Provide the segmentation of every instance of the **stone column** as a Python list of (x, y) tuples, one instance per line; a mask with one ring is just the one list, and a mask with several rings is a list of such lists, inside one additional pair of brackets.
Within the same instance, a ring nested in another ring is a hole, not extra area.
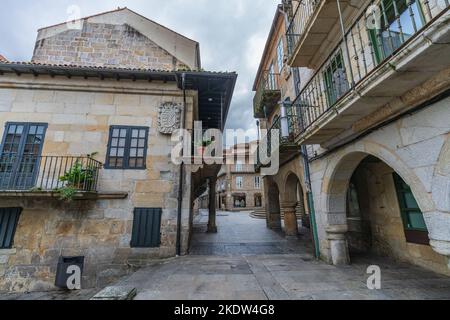
[(281, 216), (280, 212), (273, 212), (267, 211), (268, 216), (267, 219), (267, 225), (269, 229), (276, 230), (280, 230), (282, 229), (281, 220)]
[(291, 237), (297, 237), (298, 235), (298, 223), (296, 213), (296, 207), (297, 203), (295, 202), (285, 202), (281, 204), (284, 215), (285, 228), (285, 232), (286, 236)]
[(350, 258), (348, 248), (348, 244), (346, 238), (346, 233), (348, 229), (347, 225), (331, 225), (326, 228), (327, 238), (329, 242), (330, 247), (331, 257), (333, 265), (346, 265), (350, 263)]
[(216, 187), (216, 180), (218, 180), (214, 177), (209, 179), (209, 218), (207, 230), (208, 233), (217, 233), (216, 218), (216, 197), (215, 193)]

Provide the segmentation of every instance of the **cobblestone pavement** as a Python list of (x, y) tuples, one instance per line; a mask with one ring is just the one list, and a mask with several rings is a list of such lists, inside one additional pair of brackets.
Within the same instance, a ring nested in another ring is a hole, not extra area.
[[(365, 257), (353, 257), (353, 264), (349, 266), (335, 267), (314, 259), (308, 235), (303, 229), (300, 239), (285, 239), (282, 235), (267, 229), (265, 221), (252, 219), (247, 213), (229, 213), (219, 212), (217, 219), (219, 232), (215, 234), (205, 234), (206, 212), (196, 219), (196, 233), (193, 239), (190, 256), (176, 258), (147, 267), (122, 280), (117, 284), (135, 286), (138, 290), (137, 300), (157, 299), (222, 300), (232, 300), (323, 299), (450, 299), (450, 278), (407, 264), (395, 262), (385, 258)], [(367, 277), (366, 271), (368, 266), (375, 264), (380, 266), (382, 271), (382, 290), (369, 290), (366, 285)]]
[[(219, 212), (217, 219), (219, 232), (215, 234), (205, 234), (207, 216), (204, 211), (196, 220), (195, 231), (191, 248), (191, 255), (156, 262), (119, 281), (114, 285), (136, 286), (138, 293), (135, 300), (259, 300), (302, 299), (306, 300), (345, 299), (380, 299), (384, 300), (401, 299), (450, 299), (450, 278), (408, 264), (395, 262), (385, 258), (364, 256), (352, 258), (353, 264), (349, 266), (336, 267), (314, 259), (309, 233), (301, 229), (299, 239), (287, 239), (281, 234), (267, 229), (265, 221), (253, 219), (246, 213), (233, 213)], [(70, 293), (62, 291), (46, 293), (14, 294), (0, 295), (0, 300), (73, 300), (90, 299), (98, 290), (83, 290)], [(369, 290), (366, 285), (367, 277), (366, 270), (369, 265), (379, 265), (382, 271), (382, 290)]]

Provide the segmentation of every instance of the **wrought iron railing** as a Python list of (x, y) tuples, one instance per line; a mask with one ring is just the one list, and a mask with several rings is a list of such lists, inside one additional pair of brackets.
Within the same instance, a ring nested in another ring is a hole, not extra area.
[(287, 36), (288, 54), (291, 57), (294, 52), (296, 47), (301, 38), (310, 22), (311, 19), (315, 11), (319, 4), (322, 0), (300, 0), (298, 3), (288, 27), (286, 35)]
[(256, 166), (257, 171), (262, 165), (260, 157), (260, 151), (266, 153), (268, 157), (271, 155), (274, 147), (272, 141), (272, 134), (275, 132), (274, 136), (278, 137), (279, 146), (281, 152), (287, 147), (291, 147), (294, 149), (298, 148), (295, 140), (298, 135), (302, 130), (302, 125), (301, 118), (299, 114), (300, 109), (291, 107), (286, 109), (287, 115), (284, 117), (280, 117), (275, 120), (271, 128), (267, 132), (267, 136), (262, 139), (257, 147)]
[(8, 154), (0, 155), (0, 191), (54, 191), (66, 187), (71, 187), (78, 191), (91, 192), (96, 192), (98, 183), (99, 172), (102, 167), (101, 163), (89, 157), (83, 156), (40, 156), (30, 155), (20, 156)]
[(280, 93), (280, 74), (267, 71), (265, 71), (258, 86), (254, 99), (254, 107), (255, 113), (261, 112), (263, 107), (265, 97), (271, 99), (266, 95), (272, 95)]
[(293, 102), (294, 107), (298, 110), (302, 120), (301, 133), (309, 127), (331, 108), (344, 96), (365, 79), (378, 67), (383, 64), (395, 54), (403, 48), (406, 43), (417, 37), (426, 26), (449, 9), (449, 0), (444, 0), (439, 2), (412, 0), (404, 1), (394, 0), (389, 7), (385, 7), (382, 1), (378, 8), (381, 20), (378, 24), (373, 22), (376, 14), (375, 10), (370, 12), (366, 11), (361, 14), (353, 25), (349, 27), (341, 41), (302, 89), (300, 93)]

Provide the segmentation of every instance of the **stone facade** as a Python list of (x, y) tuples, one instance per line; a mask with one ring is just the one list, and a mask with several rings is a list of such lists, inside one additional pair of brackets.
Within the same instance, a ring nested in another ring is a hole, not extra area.
[[(298, 128), (296, 148), (286, 143), (280, 150), (280, 169), (276, 175), (264, 177), (268, 228), (282, 228), (282, 213), (291, 213), (295, 192), (298, 200), (303, 198), (306, 216), (314, 209), (320, 257), (332, 264), (348, 264), (355, 253), (376, 254), (415, 264), (446, 275), (450, 274), (450, 258), (449, 172), (446, 168), (450, 160), (448, 149), (450, 128), (448, 124), (450, 100), (448, 96), (449, 80), (449, 65), (439, 59), (449, 53), (448, 44), (434, 47), (438, 40), (426, 42), (419, 35), (385, 65), (377, 66), (373, 57), (357, 58), (364, 49), (354, 39), (358, 32), (349, 32), (350, 63), (345, 55), (345, 45), (340, 35), (340, 23), (335, 23), (324, 41), (314, 42), (319, 33), (311, 32), (305, 51), (296, 52), (286, 64), (292, 64), (299, 56), (307, 62), (295, 62), (301, 65), (291, 69), (291, 80), (298, 74), (297, 91), (292, 83), (280, 84), (281, 100), (311, 99), (320, 108), (320, 92), (304, 90), (321, 83), (322, 67), (339, 45), (342, 49), (344, 66), (354, 71), (353, 80), (360, 83), (358, 88), (351, 91), (320, 117), (322, 110), (315, 114), (313, 108), (297, 109), (290, 113), (299, 117), (304, 125), (318, 117), (308, 128)], [(408, 236), (399, 198), (394, 182), (394, 174), (398, 175), (410, 189), (426, 223), (428, 241), (420, 243)], [(278, 60), (275, 45), (284, 34), (280, 15), (277, 11), (259, 70), (267, 70), (272, 62)], [(441, 16), (427, 26), (422, 32), (448, 38), (448, 13), (435, 1), (430, 1), (428, 15), (435, 16), (442, 12)], [(358, 29), (357, 17), (370, 3), (361, 1), (357, 6), (343, 7), (344, 28)], [(281, 114), (281, 106), (275, 106), (272, 112), (260, 120), (262, 129), (269, 129)], [(353, 179), (358, 180), (357, 196), (359, 203), (359, 216), (352, 216), (351, 189)], [(309, 158), (308, 165), (311, 183), (305, 173), (305, 160), (299, 155), (300, 151)], [(287, 22), (292, 18), (297, 2), (292, 2), (294, 7), (292, 11), (285, 5)], [(378, 68), (368, 76), (362, 74), (361, 59), (367, 69)], [(287, 226), (288, 220), (284, 218), (286, 235), (295, 234), (295, 228)], [(370, 43), (363, 30), (359, 27), (363, 43)], [(369, 90), (377, 91), (377, 96), (370, 96)], [(319, 98), (304, 97), (307, 92)], [(421, 76), (412, 78), (412, 70)], [(314, 47), (315, 53), (311, 57), (307, 56)], [(367, 116), (356, 117), (361, 112), (366, 112)], [(263, 74), (258, 73), (255, 84)], [(308, 205), (308, 191), (312, 202)]]
[[(44, 157), (78, 157), (92, 155), (98, 162), (107, 164), (106, 159), (114, 154), (112, 126), (146, 128), (139, 133), (139, 144), (146, 138), (147, 144), (138, 146), (146, 157), (145, 166), (139, 169), (105, 166), (100, 169), (96, 190), (79, 190), (74, 201), (63, 201), (55, 188), (45, 189), (36, 185), (32, 189), (16, 190), (0, 185), (0, 208), (22, 208), (11, 249), (0, 249), (0, 291), (21, 291), (54, 290), (56, 268), (59, 256), (85, 256), (82, 288), (102, 286), (155, 258), (165, 258), (187, 253), (192, 225), (196, 185), (195, 175), (209, 169), (209, 165), (200, 165), (200, 170), (194, 170), (188, 165), (182, 166), (172, 160), (172, 152), (178, 141), (173, 141), (171, 133), (180, 127), (192, 132), (194, 121), (202, 116), (199, 106), (199, 96), (203, 90), (200, 85), (183, 90), (176, 80), (187, 74), (171, 71), (177, 69), (200, 69), (198, 43), (182, 36), (127, 9), (118, 10), (82, 19), (82, 30), (69, 30), (66, 24), (40, 29), (33, 62), (18, 64), (24, 69), (18, 74), (12, 70), (14, 63), (3, 63), (0, 81), (0, 136), (6, 136), (5, 127), (12, 122), (45, 124), (46, 130), (40, 154)], [(160, 243), (133, 245), (134, 211), (144, 208), (162, 212), (159, 228)], [(233, 86), (237, 75), (221, 80), (225, 74), (214, 73), (215, 86), (230, 104)], [(133, 141), (131, 129), (125, 144), (132, 158)], [(210, 73), (201, 71), (201, 82), (209, 85)], [(60, 174), (54, 170), (54, 180), (61, 182)], [(196, 84), (197, 72), (190, 75)], [(93, 66), (104, 68), (86, 68)]]
[(188, 69), (187, 65), (177, 59), (156, 44), (137, 30), (128, 25), (117, 25), (101, 23), (94, 23), (84, 22), (81, 30), (69, 30), (62, 32), (50, 37), (41, 39), (36, 42), (35, 49), (32, 61), (37, 63), (72, 64), (88, 66), (95, 66), (110, 67), (119, 66), (122, 68), (139, 68), (165, 70), (171, 70)]
[[(0, 252), (3, 276), (0, 281), (0, 290), (39, 290), (52, 288), (57, 256), (85, 255), (86, 261), (84, 287), (103, 284), (107, 279), (122, 275), (129, 270), (126, 265), (138, 265), (147, 259), (156, 257), (161, 258), (175, 255), (179, 168), (171, 162), (171, 151), (174, 144), (169, 136), (158, 133), (157, 122), (159, 107), (165, 103), (183, 104), (182, 92), (173, 85), (165, 84), (141, 84), (121, 82), (120, 89), (116, 81), (90, 81), (89, 89), (84, 88), (87, 82), (79, 80), (38, 79), (32, 82), (41, 89), (19, 88), (33, 79), (24, 77), (6, 79), (5, 75), (1, 80), (14, 82), (14, 88), (0, 88), (1, 111), (0, 121), (40, 122), (48, 124), (42, 155), (81, 155), (98, 152), (96, 158), (103, 163), (106, 157), (110, 125), (149, 126), (147, 170), (101, 170), (98, 189), (103, 192), (127, 192), (129, 197), (124, 200), (101, 200), (69, 205), (60, 201), (9, 199), (2, 199), (2, 207), (20, 207), (24, 208), (16, 233), (13, 251)], [(130, 248), (133, 211), (135, 207), (163, 208), (161, 247), (145, 250)], [(187, 232), (189, 225), (190, 197), (189, 188), (185, 188), (183, 211), (183, 249), (187, 249)], [(191, 124), (194, 105), (194, 95), (187, 98), (187, 123)], [(63, 83), (71, 87), (71, 91), (55, 89)], [(190, 175), (185, 175), (186, 183), (189, 184)], [(142, 92), (137, 95), (134, 91), (139, 88)], [(3, 125), (0, 130), (2, 136), (4, 129)]]

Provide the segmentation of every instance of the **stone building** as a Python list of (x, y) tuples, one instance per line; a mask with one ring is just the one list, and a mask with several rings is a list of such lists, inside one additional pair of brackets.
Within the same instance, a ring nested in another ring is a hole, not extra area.
[[(267, 196), (267, 220), (270, 227), (275, 228), (280, 226), (280, 211), (290, 213), (285, 218), (287, 234), (295, 234), (297, 225), (292, 222), (294, 208), (302, 198), (309, 217), (317, 256), (333, 264), (348, 264), (356, 254), (377, 254), (418, 265), (450, 276), (450, 124), (450, 59), (450, 17), (448, 1), (408, 1), (390, 0), (368, 1), (284, 1), (278, 8), (255, 83), (255, 117), (261, 120), (261, 128), (278, 133), (280, 140), (280, 170), (276, 175), (264, 177)], [(271, 142), (270, 134), (260, 140)]]
[(258, 143), (254, 142), (240, 145), (236, 145), (225, 151), (226, 156), (232, 155), (235, 160), (235, 164), (227, 164), (223, 165), (218, 175), (216, 190), (216, 202), (221, 210), (232, 211), (244, 211), (263, 212), (265, 204), (264, 197), (264, 192), (262, 176), (258, 173), (256, 173), (253, 159), (257, 144)]
[[(223, 129), (237, 75), (233, 73), (220, 73), (201, 71), (199, 44), (128, 9), (124, 8), (82, 19), (74, 25), (65, 23), (39, 30), (32, 62), (0, 62), (0, 133), (2, 137), (0, 151), (0, 291), (26, 291), (54, 289), (56, 267), (60, 256), (84, 256), (82, 288), (101, 286), (154, 258), (164, 258), (186, 253), (189, 244), (194, 199), (203, 193), (202, 187), (209, 177), (216, 177), (221, 166), (199, 164), (194, 168), (188, 164), (175, 164), (171, 158), (172, 148), (178, 144), (170, 137), (177, 128), (192, 131), (195, 120), (203, 121), (203, 128)], [(184, 150), (183, 159), (191, 159), (191, 150)]]

